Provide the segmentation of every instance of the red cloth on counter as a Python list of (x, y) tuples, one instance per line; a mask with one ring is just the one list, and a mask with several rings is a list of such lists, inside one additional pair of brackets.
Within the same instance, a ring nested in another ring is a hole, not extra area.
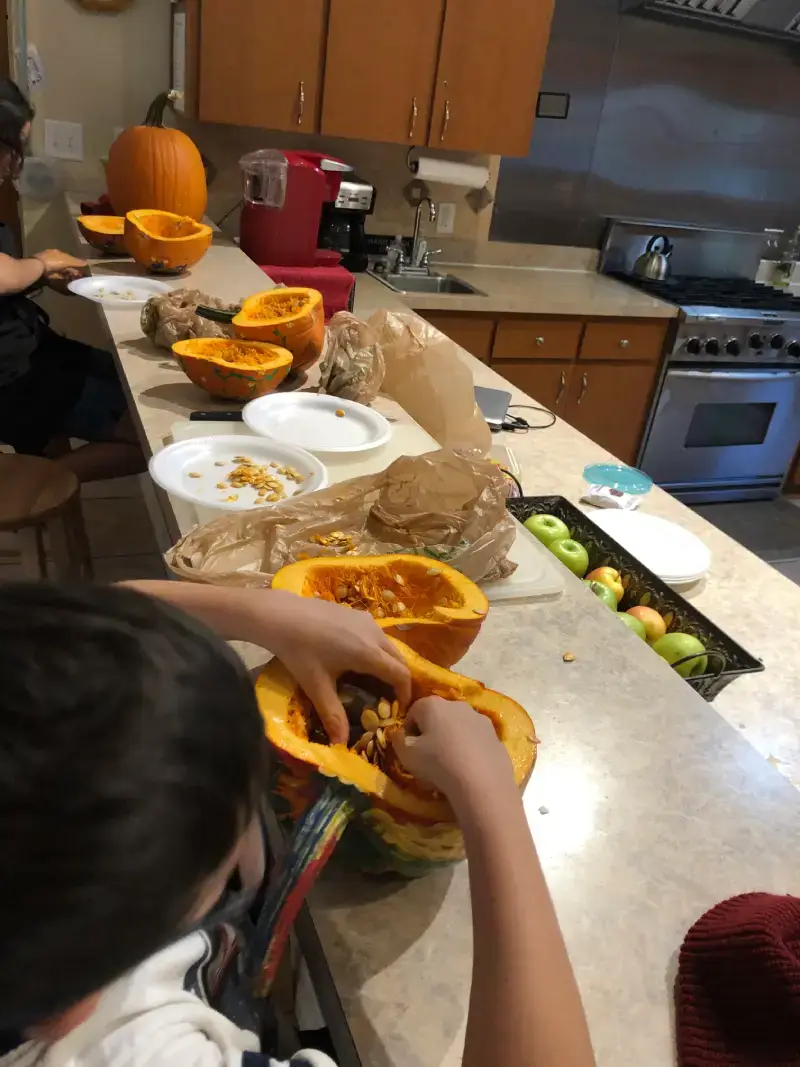
[(349, 309), (355, 282), (355, 276), (341, 265), (321, 265), (312, 267), (261, 266), (262, 270), (275, 282), (291, 287), (306, 287), (318, 290), (323, 296), (326, 323), (337, 312)]
[(798, 1067), (800, 1063), (800, 898), (752, 892), (726, 900), (703, 915), (689, 931), (681, 948), (675, 994), (678, 1059), (681, 1067)]

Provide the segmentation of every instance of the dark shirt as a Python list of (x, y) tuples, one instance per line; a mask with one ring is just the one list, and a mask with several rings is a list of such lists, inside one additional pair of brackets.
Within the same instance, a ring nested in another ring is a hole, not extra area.
[[(26, 294), (39, 288), (38, 284), (25, 292), (16, 294), (0, 294), (0, 388), (25, 375), (30, 369), (30, 358), (37, 348), (47, 324), (47, 315)], [(17, 257), (16, 242), (12, 231), (5, 225), (0, 225), (0, 253)]]

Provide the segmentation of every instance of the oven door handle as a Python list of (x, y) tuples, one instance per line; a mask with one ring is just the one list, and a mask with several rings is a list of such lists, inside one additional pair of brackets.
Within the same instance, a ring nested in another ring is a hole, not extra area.
[(740, 381), (767, 382), (782, 379), (787, 379), (800, 377), (800, 371), (778, 371), (762, 373), (752, 372), (722, 371), (714, 371), (706, 372), (702, 371), (680, 370), (669, 369), (668, 373), (669, 377), (696, 379), (707, 381), (713, 379), (718, 379)]

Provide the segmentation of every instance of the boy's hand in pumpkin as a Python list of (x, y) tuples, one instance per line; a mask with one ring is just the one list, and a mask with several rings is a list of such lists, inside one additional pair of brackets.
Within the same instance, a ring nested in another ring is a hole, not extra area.
[(373, 676), (393, 687), (400, 706), (407, 707), (411, 699), (411, 683), (410, 674), (402, 655), (368, 613), (322, 600), (304, 598), (291, 593), (273, 591), (269, 596), (282, 598), (279, 626), (273, 628), (264, 643), (291, 672), (313, 704), (332, 743), (347, 743), (349, 732), (347, 715), (337, 693), (337, 680), (341, 675), (350, 671)]
[(404, 767), (417, 778), (429, 783), (446, 795), (456, 809), (475, 800), (488, 791), (495, 793), (510, 785), (518, 799), (518, 791), (514, 781), (512, 765), (506, 749), (499, 740), (490, 719), (476, 711), (468, 704), (433, 696), (417, 701), (409, 710), (404, 734), (398, 734), (394, 741), (395, 750)]

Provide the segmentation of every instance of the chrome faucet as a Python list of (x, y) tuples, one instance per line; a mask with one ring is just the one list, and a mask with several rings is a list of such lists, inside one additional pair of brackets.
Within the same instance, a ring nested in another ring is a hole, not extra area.
[(412, 242), (411, 263), (411, 268), (420, 269), (424, 268), (427, 274), (428, 268), (427, 262), (423, 263), (427, 243), (423, 249), (420, 237), (421, 216), (423, 204), (427, 202), (429, 209), (429, 223), (435, 222), (437, 217), (435, 203), (427, 196), (423, 196), (419, 201), (416, 208)]

